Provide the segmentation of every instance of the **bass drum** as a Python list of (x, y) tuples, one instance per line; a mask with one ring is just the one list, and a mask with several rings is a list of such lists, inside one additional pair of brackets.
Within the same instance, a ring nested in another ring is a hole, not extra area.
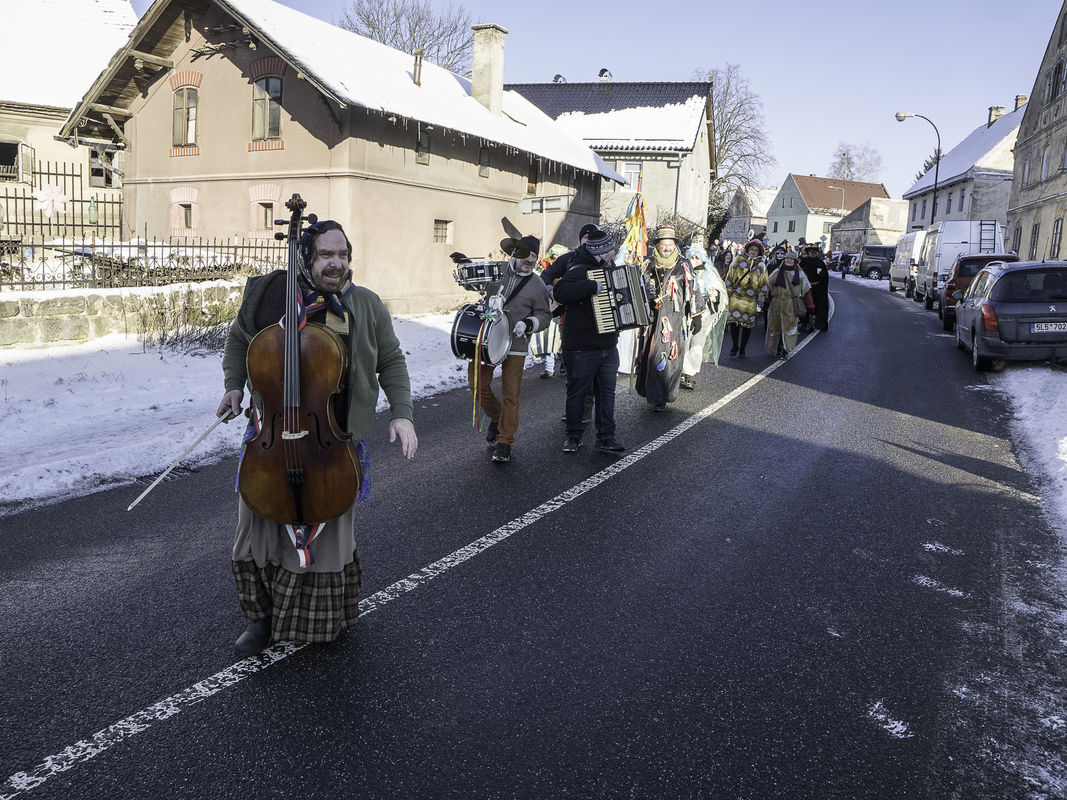
[[(451, 337), (452, 351), (456, 357), (470, 361), (477, 360), (486, 365), (497, 366), (505, 360), (511, 348), (511, 334), (507, 318), (505, 314), (496, 320), (483, 319), (485, 307), (479, 304), (467, 304), (460, 308), (454, 320)], [(478, 342), (484, 324), (485, 330), (481, 337), (480, 353)]]

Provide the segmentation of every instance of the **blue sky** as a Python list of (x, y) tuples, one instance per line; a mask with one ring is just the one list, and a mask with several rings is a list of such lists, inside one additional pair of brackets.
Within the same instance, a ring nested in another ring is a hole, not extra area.
[[(508, 29), (504, 74), (507, 82), (550, 81), (557, 72), (573, 82), (593, 80), (604, 66), (620, 81), (692, 80), (694, 72), (736, 62), (763, 100), (767, 131), (777, 163), (766, 171), (766, 185), (779, 185), (787, 173), (825, 175), (838, 142), (869, 144), (881, 153), (884, 169), (880, 179), (893, 197), (900, 198), (935, 145), (934, 130), (922, 119), (894, 120), (897, 109), (923, 114), (937, 124), (944, 148), (949, 149), (987, 119), (988, 106), (1000, 105), (1011, 111), (1016, 94), (1032, 95), (1037, 71), (1061, 5), (1057, 0), (1018, 0), (1009, 4), (987, 0), (891, 0), (882, 7), (850, 0), (766, 0), (761, 4), (680, 0), (664, 6), (627, 0), (608, 3), (567, 1), (461, 0), (476, 22), (495, 22)], [(279, 0), (287, 5), (328, 21), (335, 21), (345, 0)], [(137, 14), (145, 12), (151, 0), (131, 0)]]

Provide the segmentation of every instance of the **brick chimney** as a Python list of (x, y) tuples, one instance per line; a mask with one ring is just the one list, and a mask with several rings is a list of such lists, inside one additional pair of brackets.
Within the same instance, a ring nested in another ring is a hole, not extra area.
[(474, 38), (472, 66), (472, 96), (493, 113), (502, 113), (504, 44), (507, 30), (497, 24), (480, 24), (472, 27)]
[(1028, 96), (1024, 94), (1020, 94), (1015, 97), (1015, 110), (1017, 110), (1027, 103), (1028, 99)]
[(991, 126), (996, 120), (1003, 116), (1005, 112), (1005, 108), (1000, 106), (993, 106), (988, 108), (988, 117), (987, 128)]

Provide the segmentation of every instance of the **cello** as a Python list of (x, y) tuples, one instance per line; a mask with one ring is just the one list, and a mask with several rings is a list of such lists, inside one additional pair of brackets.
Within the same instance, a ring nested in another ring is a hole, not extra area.
[(252, 402), (260, 410), (258, 434), (247, 442), (239, 471), (239, 491), (246, 504), (259, 516), (280, 524), (297, 527), (315, 525), (341, 516), (356, 500), (362, 479), (362, 468), (351, 435), (340, 429), (334, 411), (334, 399), (342, 390), (348, 360), (344, 342), (338, 334), (323, 325), (306, 321), (303, 296), (297, 282), (302, 221), (314, 226), (316, 216), (302, 217), (306, 202), (296, 193), (285, 204), (290, 211), (285, 313), (282, 320), (259, 331), (247, 347), (246, 366)]

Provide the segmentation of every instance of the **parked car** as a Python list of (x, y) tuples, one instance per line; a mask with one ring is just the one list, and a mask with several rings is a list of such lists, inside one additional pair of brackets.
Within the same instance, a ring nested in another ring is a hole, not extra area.
[(877, 245), (862, 245), (856, 269), (858, 274), (873, 280), (879, 280), (884, 277), (888, 276), (891, 265), (895, 256), (895, 246)]
[(948, 274), (941, 291), (938, 313), (945, 331), (952, 331), (955, 323), (955, 308), (956, 302), (953, 296), (956, 291), (965, 291), (980, 270), (996, 262), (1007, 263), (1016, 263), (1021, 259), (1014, 253), (959, 255)]
[(963, 254), (994, 253), (1004, 252), (1003, 230), (998, 220), (947, 220), (933, 224), (927, 229), (918, 261), (913, 299), (924, 302), (927, 311), (932, 309), (934, 302), (939, 300), (940, 290), (957, 255)]
[(998, 262), (990, 264), (979, 272), (965, 292), (956, 291), (956, 341), (958, 349), (970, 349), (974, 370), (988, 369), (993, 359), (1022, 360), (1067, 359), (1067, 262), (1031, 262), (1008, 263)]
[(912, 297), (914, 292), (917, 262), (925, 236), (925, 231), (919, 230), (905, 234), (898, 239), (896, 246), (894, 258), (889, 271), (889, 291), (903, 290), (906, 297)]

